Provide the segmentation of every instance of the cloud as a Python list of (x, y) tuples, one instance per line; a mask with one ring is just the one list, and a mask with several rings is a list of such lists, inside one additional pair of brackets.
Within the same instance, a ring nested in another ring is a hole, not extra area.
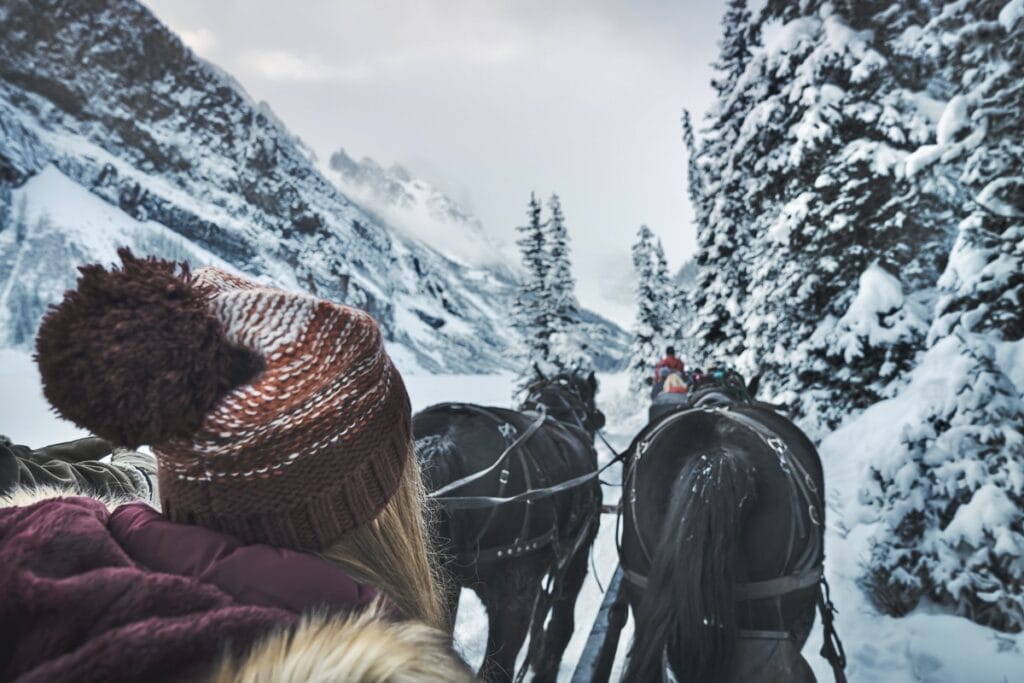
[(315, 58), (301, 56), (286, 50), (271, 50), (267, 51), (250, 51), (243, 54), (241, 64), (257, 75), (270, 80), (315, 83), (320, 82), (353, 83), (370, 81), (374, 76), (374, 70), (365, 64), (329, 65)]
[(197, 54), (204, 55), (208, 53), (217, 43), (215, 36), (208, 28), (200, 28), (195, 30), (180, 30), (179, 34), (183, 42)]

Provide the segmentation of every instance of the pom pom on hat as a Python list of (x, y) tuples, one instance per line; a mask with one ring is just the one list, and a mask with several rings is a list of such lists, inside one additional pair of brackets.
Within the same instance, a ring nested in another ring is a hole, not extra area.
[(260, 356), (227, 341), (219, 323), (196, 292), (187, 265), (153, 258), (137, 259), (126, 247), (118, 251), (123, 266), (107, 270), (99, 264), (81, 266), (77, 289), (66, 292), (62, 302), (50, 308), (42, 322), (36, 341), (36, 359), (42, 376), (44, 395), (63, 417), (116, 444), (133, 447), (188, 435), (200, 427), (205, 414), (222, 394), (254, 377), (263, 368)]

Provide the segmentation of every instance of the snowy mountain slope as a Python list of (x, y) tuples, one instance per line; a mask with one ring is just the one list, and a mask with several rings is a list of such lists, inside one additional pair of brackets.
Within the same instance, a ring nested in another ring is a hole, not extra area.
[(345, 194), (392, 226), (404, 236), (437, 245), (443, 245), (446, 254), (470, 266), (491, 268), (509, 277), (514, 277), (514, 265), (519, 257), (510, 246), (501, 244), (486, 233), (480, 221), (451, 197), (398, 164), (385, 168), (370, 157), (356, 161), (341, 148), (330, 157), (327, 175)]
[[(326, 174), (346, 194), (408, 239), (434, 245), (444, 245), (442, 251), (448, 256), (469, 267), (485, 269), (495, 278), (492, 300), (497, 301), (502, 296), (500, 307), (505, 311), (512, 311), (515, 305), (516, 282), (523, 276), (518, 254), (512, 246), (503, 244), (489, 235), (478, 219), (451, 197), (398, 164), (385, 168), (369, 157), (356, 161), (342, 149), (331, 156)], [(581, 331), (580, 338), (586, 340), (587, 354), (591, 357), (596, 368), (606, 371), (619, 369), (628, 350), (629, 339), (626, 333), (614, 323), (595, 312), (580, 308), (579, 312)]]
[[(364, 308), (380, 321), (390, 345), (406, 369), (489, 371), (510, 368), (516, 339), (505, 320), (514, 282), (491, 271), (457, 262), (415, 240), (398, 237), (377, 217), (352, 202), (315, 168), (311, 153), (261, 104), (254, 103), (233, 79), (196, 57), (146, 9), (129, 0), (10, 2), (0, 6), (0, 184), (0, 292), (4, 292), (0, 344), (27, 345), (46, 304), (75, 281), (73, 263), (110, 260), (114, 241), (142, 252), (223, 262), (252, 277)], [(113, 212), (86, 198), (100, 198)]]

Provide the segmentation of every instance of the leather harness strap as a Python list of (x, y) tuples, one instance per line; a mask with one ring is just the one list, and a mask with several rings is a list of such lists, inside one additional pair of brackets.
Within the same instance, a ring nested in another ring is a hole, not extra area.
[[(792, 558), (792, 545), (797, 535), (809, 538), (795, 564), (798, 569), (791, 574), (764, 581), (738, 583), (734, 585), (734, 600), (738, 602), (773, 598), (779, 600), (785, 595), (817, 585), (819, 589), (818, 605), (824, 632), (824, 643), (820, 653), (832, 666), (837, 683), (846, 683), (845, 670), (846, 660), (842, 645), (835, 631), (833, 620), (836, 611), (830, 599), (828, 586), (819, 557), (822, 551), (820, 533), (808, 533), (800, 508), (801, 502), (806, 503), (806, 512), (811, 525), (821, 527), (824, 517), (819, 513), (814, 494), (818, 492), (814, 479), (798, 458), (792, 457), (785, 442), (763, 424), (748, 415), (722, 407), (698, 407), (670, 415), (657, 425), (647, 437), (638, 443), (635, 457), (629, 460), (624, 484), (628, 484), (629, 501), (633, 514), (633, 528), (646, 562), (650, 565), (651, 557), (637, 526), (635, 481), (637, 465), (652, 441), (672, 423), (697, 410), (722, 414), (751, 429), (778, 457), (780, 467), (797, 494), (791, 498), (794, 509), (794, 527), (790, 531), (790, 547), (787, 552), (787, 565)], [(744, 639), (788, 640), (794, 637), (789, 630), (738, 629), (737, 638)], [(642, 592), (649, 582), (646, 576), (623, 566), (623, 578)]]
[[(546, 412), (542, 406), (538, 412), (538, 416), (530, 426), (498, 456), (493, 464), (484, 469), (456, 480), (428, 494), (428, 498), (445, 500), (446, 498), (444, 494), (478, 480), (497, 469), (509, 455), (538, 431), (547, 418)], [(449, 405), (482, 415), (502, 423), (490, 412), (483, 408), (469, 404), (449, 404)]]
[[(490, 512), (474, 542), (477, 549), (459, 552), (455, 557), (458, 562), (464, 564), (520, 556), (540, 550), (558, 541), (557, 523), (542, 535), (522, 541), (529, 526), (531, 507), (527, 506), (520, 534), (512, 543), (504, 546), (479, 550), (479, 543), (493, 519), (499, 505), (516, 502), (532, 502), (580, 486), (596, 478), (606, 469), (622, 458), (619, 454), (603, 467), (594, 472), (579, 476), (549, 487), (534, 489), (530, 481), (529, 470), (530, 453), (526, 445), (529, 440), (550, 418), (563, 427), (580, 429), (585, 434), (585, 429), (575, 409), (560, 393), (558, 398), (569, 411), (577, 424), (566, 424), (549, 416), (545, 404), (535, 401), (538, 416), (523, 433), (509, 443), (493, 464), (484, 469), (456, 480), (429, 494), (430, 498), (450, 511), (490, 508)], [(500, 468), (498, 496), (453, 496), (445, 494), (479, 480)], [(516, 450), (521, 453), (520, 461), (527, 490), (519, 494), (507, 497), (503, 495), (509, 479), (511, 465), (505, 462)], [(502, 425), (506, 424), (492, 412), (481, 406), (455, 403), (447, 406), (481, 415)], [(573, 390), (573, 397), (582, 402), (578, 392)]]
[(522, 556), (543, 548), (550, 544), (557, 534), (557, 528), (553, 527), (541, 535), (524, 541), (501, 547), (475, 551), (466, 551), (459, 553), (456, 557), (458, 563), (464, 565), (479, 562), (485, 562), (498, 559), (504, 559)]
[(819, 565), (809, 569), (800, 575), (788, 575), (769, 580), (752, 582), (738, 583), (734, 585), (734, 600), (739, 601), (760, 600), (784, 595), (815, 586), (820, 582), (823, 574), (823, 568)]

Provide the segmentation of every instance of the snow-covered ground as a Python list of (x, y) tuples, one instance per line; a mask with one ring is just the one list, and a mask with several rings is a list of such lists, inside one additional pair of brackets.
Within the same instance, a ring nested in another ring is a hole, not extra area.
[[(877, 406), (850, 421), (823, 442), (821, 451), (825, 466), (829, 505), (826, 547), (826, 571), (838, 611), (837, 626), (849, 659), (847, 672), (850, 683), (1012, 683), (1024, 681), (1024, 635), (1004, 635), (926, 605), (901, 620), (881, 615), (871, 606), (855, 582), (867, 557), (867, 540), (873, 528), (857, 502), (857, 490), (878, 443), (913, 412), (913, 392)], [(0, 432), (17, 442), (40, 445), (76, 437), (82, 431), (53, 415), (42, 395), (34, 365), (26, 352), (0, 350)], [(453, 400), (510, 406), (512, 378), (507, 375), (464, 376), (409, 374), (405, 378), (415, 410), (437, 402)], [(608, 416), (607, 438), (620, 449), (642, 425), (644, 406), (629, 398), (624, 374), (602, 376), (599, 403)], [(486, 637), (486, 618), (476, 597), (464, 591), (455, 637), (472, 664), (479, 664)], [(562, 669), (562, 679), (569, 680), (603, 596), (592, 572), (583, 589), (576, 611), (577, 630), (568, 648)], [(592, 567), (602, 585), (607, 585), (616, 564), (613, 517), (605, 517), (594, 550)], [(832, 681), (832, 672), (819, 653), (820, 633), (816, 628), (804, 651), (820, 682)], [(617, 670), (620, 666), (633, 628), (628, 623), (620, 645)], [(605, 487), (605, 503), (614, 503), (619, 495), (615, 487)], [(604, 478), (616, 482), (620, 473), (615, 466)], [(602, 447), (602, 460), (611, 454)]]

